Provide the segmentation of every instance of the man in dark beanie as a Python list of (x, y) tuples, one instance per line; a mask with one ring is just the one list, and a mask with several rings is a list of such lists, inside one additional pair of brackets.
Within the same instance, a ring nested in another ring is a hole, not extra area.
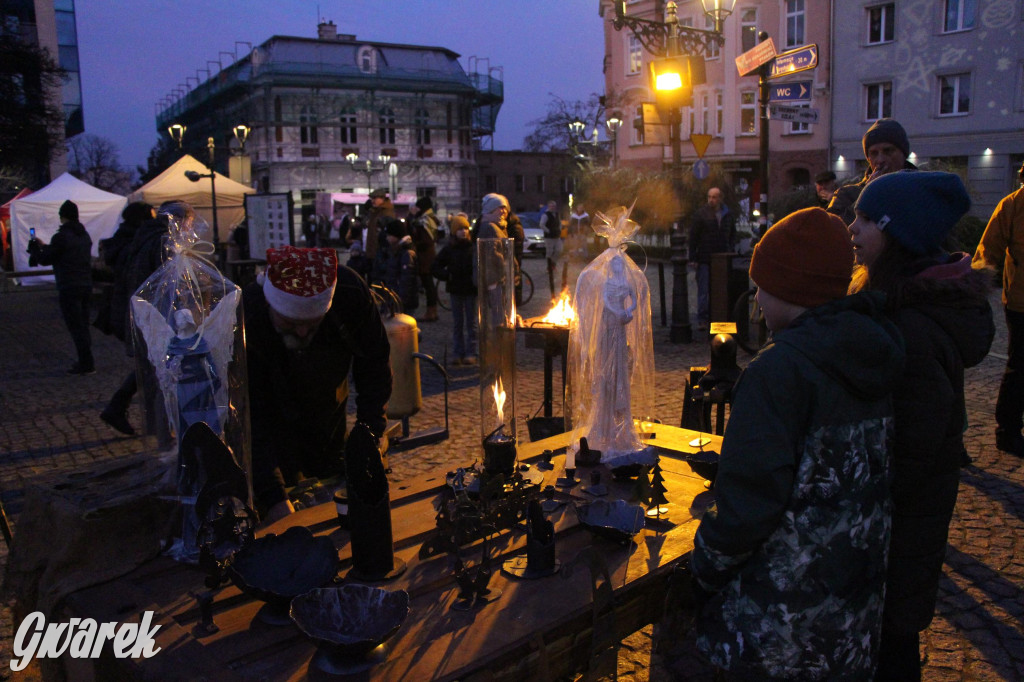
[(431, 268), (436, 256), (436, 243), (439, 220), (433, 210), (433, 204), (430, 196), (422, 196), (409, 208), (409, 232), (415, 248), (419, 278), (425, 292), (426, 302), (426, 313), (419, 321), (430, 322), (438, 320), (437, 305), (437, 292)]
[(60, 227), (48, 246), (34, 237), (28, 242), (28, 252), (35, 263), (53, 266), (61, 313), (74, 343), (78, 360), (67, 370), (67, 374), (78, 375), (95, 373), (89, 326), (89, 308), (92, 291), (91, 258), (92, 240), (85, 228), (79, 221), (78, 205), (66, 200), (59, 208)]
[(856, 219), (854, 207), (861, 192), (869, 181), (886, 174), (902, 170), (916, 170), (916, 166), (906, 161), (910, 154), (910, 142), (904, 129), (896, 120), (889, 118), (877, 119), (863, 136), (863, 150), (869, 166), (860, 182), (842, 187), (835, 194), (827, 209), (831, 213), (840, 216), (848, 226)]
[(397, 295), (401, 301), (405, 313), (412, 313), (418, 306), (419, 273), (417, 266), (417, 255), (406, 224), (402, 220), (392, 217), (384, 217), (379, 224), (386, 237), (386, 247), (384, 253), (382, 282)]

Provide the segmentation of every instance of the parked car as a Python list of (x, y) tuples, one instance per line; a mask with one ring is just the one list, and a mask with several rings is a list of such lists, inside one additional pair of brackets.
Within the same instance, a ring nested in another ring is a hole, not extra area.
[(524, 256), (535, 255), (543, 257), (545, 253), (544, 235), (543, 231), (539, 226), (539, 219), (542, 214), (538, 212), (522, 213), (517, 214), (523, 226), (525, 238), (524, 251)]

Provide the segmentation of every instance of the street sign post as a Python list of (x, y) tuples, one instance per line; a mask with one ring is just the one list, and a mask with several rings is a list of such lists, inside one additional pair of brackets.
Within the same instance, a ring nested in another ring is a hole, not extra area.
[(809, 101), (811, 98), (811, 89), (813, 85), (813, 81), (797, 81), (791, 82), (774, 84), (770, 86), (769, 97), (769, 102)]
[(771, 63), (768, 78), (769, 80), (789, 75), (795, 73), (816, 68), (818, 61), (818, 48), (816, 44), (811, 44), (776, 55)]
[(759, 67), (773, 59), (776, 55), (776, 50), (772, 38), (762, 41), (746, 52), (736, 57), (735, 62), (740, 76), (746, 76), (756, 71)]
[(818, 123), (819, 119), (819, 110), (805, 107), (795, 107), (782, 105), (773, 103), (769, 105), (769, 112), (771, 120), (776, 120), (789, 121), (803, 123)]
[(709, 176), (710, 170), (708, 162), (702, 159), (699, 159), (693, 163), (692, 172), (696, 180), (704, 180)]

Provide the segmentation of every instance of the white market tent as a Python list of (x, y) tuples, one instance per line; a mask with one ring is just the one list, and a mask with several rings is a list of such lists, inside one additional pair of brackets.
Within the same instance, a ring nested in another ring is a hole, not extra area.
[[(129, 201), (144, 201), (157, 208), (163, 201), (180, 200), (187, 202), (204, 218), (212, 230), (213, 226), (211, 192), (211, 182), (209, 178), (201, 178), (195, 183), (186, 178), (185, 172), (190, 171), (208, 175), (209, 168), (190, 155), (186, 154), (158, 176), (129, 195)], [(244, 195), (255, 193), (253, 189), (216, 172), (215, 180), (219, 241), (225, 241), (231, 229), (245, 218)]]
[[(30, 238), (30, 229), (34, 228), (38, 239), (48, 244), (60, 226), (58, 213), (60, 205), (69, 199), (78, 206), (80, 220), (92, 238), (92, 255), (98, 256), (98, 241), (112, 235), (119, 225), (122, 212), (127, 202), (125, 197), (98, 189), (74, 177), (68, 173), (64, 173), (45, 187), (23, 198), (10, 202), (12, 247), (15, 271), (31, 270), (28, 264), (27, 244)], [(24, 278), (21, 282), (26, 284), (43, 281), (52, 281), (52, 277)]]

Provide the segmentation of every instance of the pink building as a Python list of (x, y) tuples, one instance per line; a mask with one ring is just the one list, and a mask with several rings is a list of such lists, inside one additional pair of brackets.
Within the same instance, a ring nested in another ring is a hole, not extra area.
[[(828, 167), (830, 105), (829, 47), (831, 2), (815, 0), (736, 0), (733, 12), (724, 22), (725, 43), (706, 56), (706, 83), (694, 88), (693, 104), (682, 109), (682, 160), (687, 169), (698, 157), (688, 139), (691, 134), (712, 135), (703, 159), (722, 165), (731, 176), (734, 188), (742, 186), (741, 178), (756, 193), (760, 169), (759, 152), (758, 75), (739, 77), (735, 58), (758, 44), (758, 32), (766, 30), (779, 53), (812, 43), (818, 46), (818, 68), (775, 80), (771, 84), (810, 82), (803, 100), (785, 102), (790, 106), (811, 107), (818, 110), (820, 123), (808, 124), (776, 120), (769, 123), (770, 196), (812, 183), (814, 175)], [(599, 0), (599, 13), (605, 20), (605, 51), (604, 66), (608, 115), (620, 111), (623, 122), (615, 140), (619, 165), (658, 171), (672, 163), (666, 126), (647, 127), (647, 140), (637, 122), (641, 117), (641, 104), (654, 101), (649, 82), (649, 63), (654, 56), (644, 49), (639, 39), (626, 27), (617, 32), (612, 24), (616, 14), (612, 0)], [(712, 21), (704, 15), (701, 0), (680, 0), (676, 3), (659, 0), (628, 0), (625, 5), (627, 15), (664, 22), (666, 6), (674, 3), (680, 25), (712, 29)]]

